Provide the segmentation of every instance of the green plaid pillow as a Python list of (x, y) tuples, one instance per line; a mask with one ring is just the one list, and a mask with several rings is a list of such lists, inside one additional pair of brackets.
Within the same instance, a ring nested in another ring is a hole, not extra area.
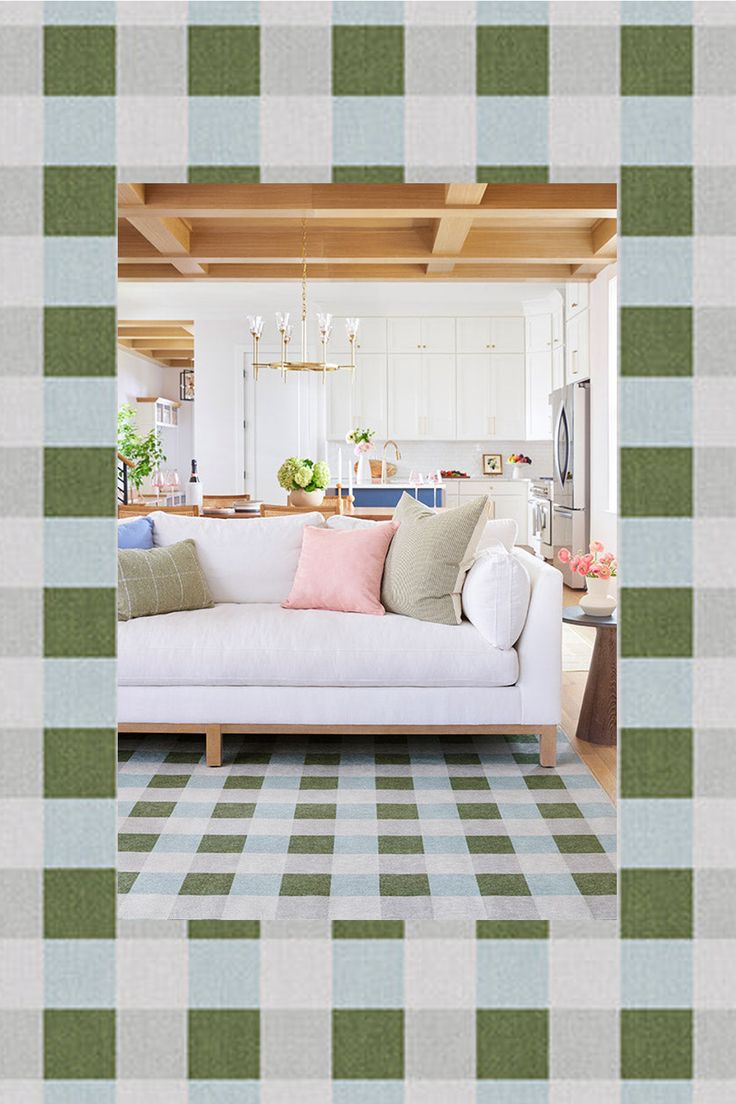
[(466, 573), (471, 565), (488, 516), (489, 500), (484, 496), (471, 499), (464, 505), (438, 514), (404, 492), (392, 517), (399, 526), (390, 546), (385, 564), (382, 584), (381, 601), (387, 611), (418, 619), (446, 624), (460, 624), (462, 615), (461, 592)]
[(214, 604), (197, 556), (194, 540), (188, 539), (166, 547), (147, 549), (127, 549), (118, 551), (118, 579), (117, 602), (118, 620), (123, 621), (139, 617), (193, 609), (209, 608)]

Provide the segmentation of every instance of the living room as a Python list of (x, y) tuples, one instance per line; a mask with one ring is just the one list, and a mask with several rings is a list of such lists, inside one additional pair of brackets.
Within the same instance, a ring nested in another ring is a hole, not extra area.
[[(615, 909), (616, 510), (616, 190), (614, 185), (130, 185), (119, 186), (119, 337), (121, 528), (145, 518), (150, 551), (194, 540), (196, 563), (187, 563), (214, 604), (133, 610), (120, 622), (121, 832), (121, 915), (150, 917), (353, 916), (591, 916)], [(345, 544), (335, 560), (320, 539), (379, 537), (387, 542), (382, 552)], [(359, 562), (367, 570), (358, 595), (331, 593), (324, 576), (345, 580)], [(421, 789), (447, 790), (460, 804), (423, 806)], [(447, 550), (458, 538), (463, 548), (453, 561)]]

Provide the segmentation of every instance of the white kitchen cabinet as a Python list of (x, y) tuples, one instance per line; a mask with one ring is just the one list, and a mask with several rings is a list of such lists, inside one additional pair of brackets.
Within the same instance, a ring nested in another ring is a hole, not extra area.
[(491, 501), (490, 518), (511, 518), (517, 522), (518, 529), (517, 544), (526, 544), (528, 537), (528, 493), (529, 481), (525, 479), (517, 480), (500, 479), (492, 480), (468, 479), (470, 480), (457, 480), (455, 484), (447, 480), (445, 504), (451, 508), (465, 503), (470, 498), (488, 494)]
[(565, 380), (564, 351), (564, 345), (560, 344), (559, 346), (553, 348), (552, 357), (552, 391), (564, 386)]
[(432, 354), (391, 355), (388, 364), (388, 433), (393, 438), (450, 440), (455, 438), (455, 365), (453, 357)]
[(490, 352), (491, 342), (491, 319), (487, 317), (466, 317), (457, 319), (457, 354), (477, 354)]
[(589, 312), (585, 309), (566, 322), (565, 363), (565, 378), (567, 383), (589, 378), (590, 373), (589, 362)]
[[(355, 351), (367, 353), (385, 353), (387, 345), (387, 321), (385, 317), (370, 317), (360, 317)], [(346, 333), (346, 318), (342, 316), (336, 316), (333, 320), (332, 335), (328, 349), (328, 353), (331, 357), (330, 348), (348, 350), (347, 354), (342, 351), (341, 356), (349, 356), (349, 344)]]
[(552, 311), (551, 315), (552, 349), (564, 347), (564, 328), (563, 305), (562, 299), (559, 293), (555, 293), (555, 300), (558, 301)]
[(384, 439), (387, 435), (387, 404), (386, 357), (382, 354), (362, 354), (358, 357), (354, 382), (351, 372), (343, 371), (329, 374), (325, 386), (327, 390), (327, 437), (343, 439), (348, 431), (356, 426), (369, 427), (375, 430), (377, 436)]
[(360, 354), (355, 375), (352, 398), (352, 425), (372, 428), (378, 437), (384, 439), (388, 436), (387, 403), (387, 371), (385, 355), (376, 353), (372, 354)]
[(588, 308), (589, 292), (588, 282), (569, 282), (565, 284), (565, 316), (567, 321), (580, 312)]
[(531, 440), (552, 440), (552, 431), (551, 408), (549, 404), (549, 395), (553, 387), (552, 370), (553, 358), (552, 349), (548, 348), (541, 351), (533, 351), (527, 352), (526, 360), (527, 370), (527, 438)]
[(392, 318), (388, 320), (388, 349), (391, 354), (407, 354), (419, 352), (455, 354), (455, 319), (443, 317), (429, 318)]
[(495, 438), (525, 438), (525, 400), (524, 357), (519, 354), (465, 354), (457, 357), (457, 440), (479, 440)]
[(461, 354), (456, 357), (457, 369), (456, 397), (457, 409), (457, 438), (461, 440), (482, 440), (493, 436), (493, 381), (491, 365), (491, 354)]
[(517, 317), (491, 317), (491, 351), (498, 353), (524, 353), (524, 319), (522, 315)]
[(552, 346), (552, 317), (551, 313), (529, 315), (526, 319), (526, 351), (537, 352), (548, 351)]
[(492, 437), (504, 439), (525, 439), (525, 359), (523, 354), (507, 353), (491, 355), (492, 383)]

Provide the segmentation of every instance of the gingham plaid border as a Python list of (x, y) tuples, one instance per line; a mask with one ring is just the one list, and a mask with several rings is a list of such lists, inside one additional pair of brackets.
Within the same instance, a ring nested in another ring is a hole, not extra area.
[[(733, 998), (736, 883), (732, 853), (736, 780), (729, 692), (734, 682), (733, 596), (722, 550), (735, 537), (733, 212), (736, 6), (729, 2), (519, 3), (110, 3), (0, 4), (0, 224), (2, 655), (2, 977), (0, 1023), (2, 1096), (8, 1101), (265, 1101), (300, 1100), (391, 1104), (448, 1101), (720, 1104), (734, 1097)], [(114, 181), (119, 179), (206, 180), (620, 180), (622, 214), (621, 345), (622, 553), (627, 585), (621, 596), (621, 926), (489, 927), (415, 925), (329, 929), (321, 922), (199, 926), (114, 921), (114, 669), (112, 472), (115, 348)]]

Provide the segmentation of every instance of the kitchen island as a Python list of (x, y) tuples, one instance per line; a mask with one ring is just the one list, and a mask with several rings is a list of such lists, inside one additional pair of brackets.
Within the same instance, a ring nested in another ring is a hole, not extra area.
[[(445, 506), (445, 483), (419, 485), (408, 482), (390, 480), (386, 483), (354, 484), (352, 490), (355, 507), (375, 508), (380, 507), (395, 507), (405, 492), (425, 505), (432, 507)], [(337, 493), (334, 485), (325, 492), (331, 496)], [(343, 494), (347, 493), (347, 485), (343, 485)]]

